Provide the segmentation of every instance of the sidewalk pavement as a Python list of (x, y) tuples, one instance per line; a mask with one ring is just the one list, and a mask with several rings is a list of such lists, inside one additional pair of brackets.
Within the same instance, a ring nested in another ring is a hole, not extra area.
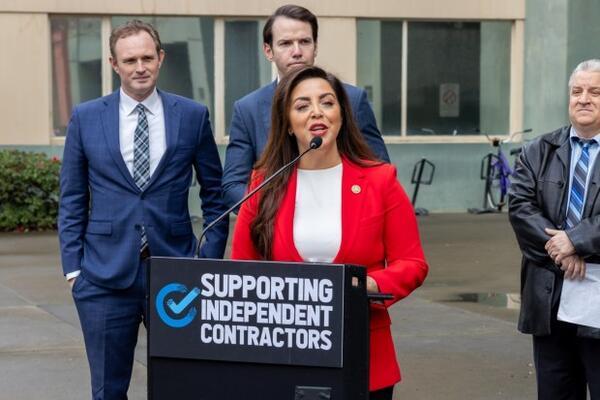
[[(391, 308), (394, 340), (403, 375), (403, 382), (396, 387), (394, 399), (488, 400), (495, 399), (535, 399), (535, 377), (532, 362), (530, 337), (516, 332), (519, 279), (519, 252), (505, 214), (475, 216), (466, 214), (434, 214), (419, 219), (422, 239), (430, 267), (430, 273), (425, 284), (412, 295)], [(90, 399), (89, 373), (79, 324), (67, 284), (61, 274), (57, 235), (53, 233), (0, 234), (0, 380), (0, 400), (29, 400), (34, 399), (61, 400)], [(146, 398), (146, 348), (145, 331), (141, 328), (129, 398), (135, 400)]]

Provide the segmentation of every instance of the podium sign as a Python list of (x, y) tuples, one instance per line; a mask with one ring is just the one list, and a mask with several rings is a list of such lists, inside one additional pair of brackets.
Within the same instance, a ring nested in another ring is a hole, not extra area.
[[(148, 342), (149, 398), (167, 398), (222, 399), (233, 398), (256, 399), (309, 399), (327, 392), (332, 399), (358, 399), (367, 398), (343, 394), (352, 388), (359, 393), (365, 392), (368, 385), (368, 328), (364, 268), (344, 265), (211, 260), (152, 257), (149, 264), (148, 283)], [(345, 333), (348, 329), (363, 331), (357, 338)], [(359, 384), (364, 388), (355, 390), (357, 376), (360, 372), (364, 375)], [(323, 376), (306, 380), (311, 371)], [(248, 389), (258, 384), (257, 392), (254, 396)], [(349, 307), (357, 310), (348, 316)], [(230, 385), (243, 385), (233, 389)], [(364, 307), (359, 305), (362, 296)]]

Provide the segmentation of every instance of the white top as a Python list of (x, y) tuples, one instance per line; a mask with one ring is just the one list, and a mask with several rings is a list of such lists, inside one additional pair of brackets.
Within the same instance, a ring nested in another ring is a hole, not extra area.
[(293, 228), (293, 236), (295, 246), (303, 260), (309, 262), (331, 262), (336, 256), (340, 248), (342, 231), (341, 210), (342, 163), (331, 168), (316, 170), (310, 170), (298, 169)]
[[(149, 130), (150, 166), (150, 175), (152, 175), (159, 163), (166, 149), (166, 135), (164, 114), (162, 101), (155, 88), (151, 94), (146, 99), (141, 102), (145, 107)], [(135, 108), (140, 103), (126, 94), (121, 87), (120, 92), (119, 117), (119, 139), (121, 154), (130, 173), (133, 177), (134, 140), (138, 120), (138, 113)]]

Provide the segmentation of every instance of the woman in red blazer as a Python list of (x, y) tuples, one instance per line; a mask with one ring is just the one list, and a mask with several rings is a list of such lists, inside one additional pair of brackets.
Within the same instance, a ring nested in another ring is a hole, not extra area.
[[(376, 160), (356, 127), (343, 86), (334, 76), (316, 67), (305, 67), (289, 74), (280, 81), (274, 97), (270, 137), (263, 155), (256, 165), (250, 185), (251, 189), (307, 148), (312, 137), (319, 136), (323, 139), (321, 147), (306, 154), (300, 161), (297, 169), (292, 169), (270, 183), (257, 195), (245, 203), (240, 210), (233, 240), (232, 258), (246, 260), (307, 261), (297, 246), (301, 242), (304, 253), (310, 253), (310, 237), (301, 239), (301, 233), (293, 228), (307, 221), (298, 221), (298, 215), (310, 215), (310, 211), (296, 209), (306, 202), (298, 199), (319, 195), (319, 188), (313, 193), (298, 193), (299, 171), (341, 170), (341, 177), (333, 187), (323, 188), (341, 194), (341, 206), (330, 211), (340, 227), (338, 237), (327, 261), (363, 265), (367, 267), (367, 290), (394, 294), (393, 300), (371, 306), (370, 337), (370, 383), (371, 399), (391, 399), (394, 384), (401, 379), (390, 330), (390, 318), (386, 308), (405, 297), (422, 284), (428, 269), (421, 246), (414, 211), (405, 193), (397, 180), (395, 167)], [(335, 233), (335, 229), (324, 229), (320, 224), (313, 227), (315, 241), (328, 241), (330, 237), (319, 237), (321, 230)], [(315, 242), (318, 248), (323, 243)]]

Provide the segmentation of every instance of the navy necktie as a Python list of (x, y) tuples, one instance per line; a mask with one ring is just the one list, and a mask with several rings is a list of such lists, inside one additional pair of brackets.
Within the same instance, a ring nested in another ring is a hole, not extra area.
[(569, 198), (569, 207), (567, 211), (566, 227), (570, 228), (576, 225), (581, 220), (585, 203), (585, 192), (587, 179), (589, 168), (589, 148), (597, 143), (591, 140), (582, 140), (580, 139), (575, 142), (577, 146), (581, 146), (581, 154), (574, 170)]
[[(134, 141), (133, 174), (134, 180), (137, 186), (143, 191), (147, 186), (150, 180), (150, 160), (149, 137), (149, 128), (144, 106), (140, 103), (136, 107), (138, 114), (138, 122), (135, 130)], [(141, 235), (140, 252), (144, 251), (147, 245), (147, 237), (144, 226), (141, 227)]]

